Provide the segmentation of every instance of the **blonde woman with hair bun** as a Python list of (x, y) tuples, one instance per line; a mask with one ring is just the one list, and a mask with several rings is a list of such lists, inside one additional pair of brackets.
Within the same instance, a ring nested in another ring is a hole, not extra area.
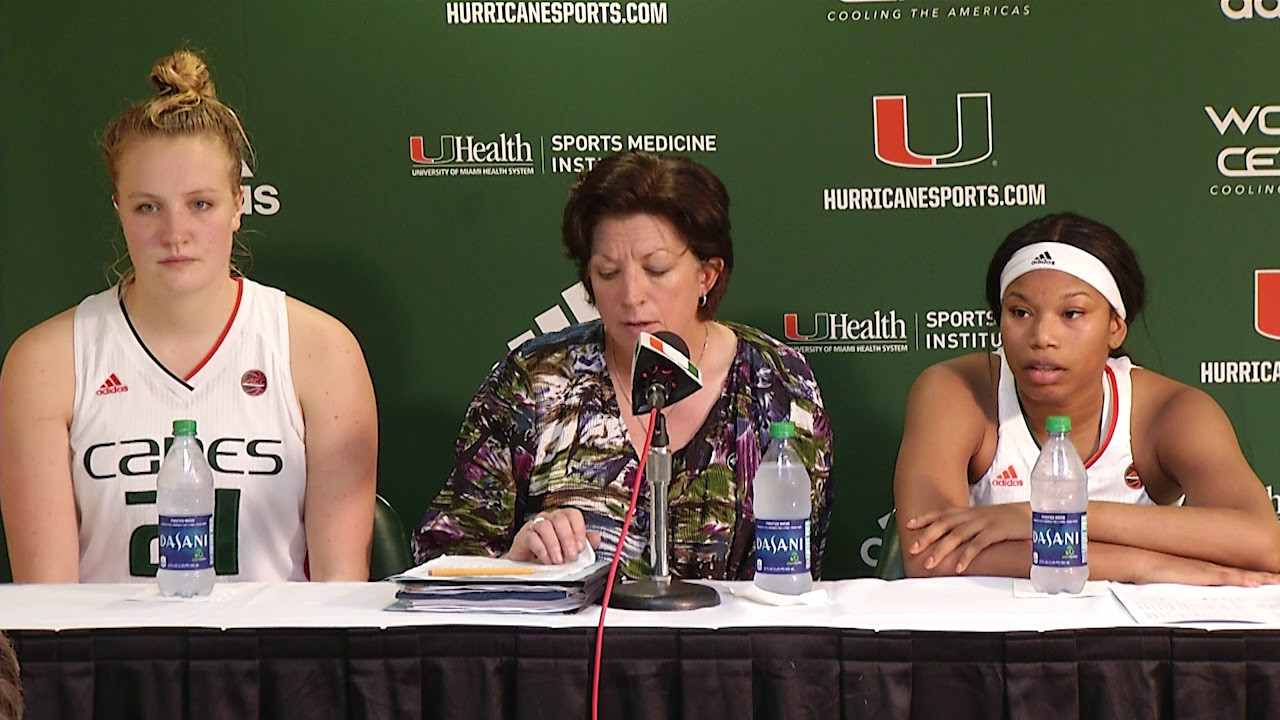
[(117, 284), (30, 329), (12, 344), (0, 373), (0, 503), (14, 579), (20, 582), (138, 582), (155, 575), (157, 556), (155, 482), (174, 418), (194, 418), (215, 476), (214, 563), (219, 581), (367, 580), (376, 476), (377, 422), (373, 389), (360, 346), (350, 331), (332, 316), (245, 277), (231, 260), (241, 220), (240, 173), (252, 150), (237, 114), (219, 100), (206, 63), (196, 52), (179, 51), (158, 61), (150, 72), (156, 96), (125, 109), (108, 124), (100, 142), (128, 255)]

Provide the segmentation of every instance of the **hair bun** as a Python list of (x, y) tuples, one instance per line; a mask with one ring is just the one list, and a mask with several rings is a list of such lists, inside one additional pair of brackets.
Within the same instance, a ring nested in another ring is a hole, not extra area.
[(152, 67), (150, 79), (157, 88), (161, 97), (173, 95), (204, 99), (216, 99), (215, 89), (206, 64), (200, 56), (193, 52), (185, 50), (180, 50), (161, 59)]

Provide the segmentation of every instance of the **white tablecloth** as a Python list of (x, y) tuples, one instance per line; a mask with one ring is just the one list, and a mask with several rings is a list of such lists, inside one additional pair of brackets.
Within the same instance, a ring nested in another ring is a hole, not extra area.
[[(476, 613), (413, 613), (385, 611), (397, 589), (390, 583), (243, 583), (217, 585), (213, 599), (179, 601), (155, 598), (153, 584), (0, 585), (0, 629), (51, 630), (140, 627), (255, 628), (274, 627), (388, 627), (422, 625), (488, 625), (548, 627), (589, 627), (598, 623), (599, 606), (568, 615), (507, 615)], [(746, 583), (708, 582), (720, 592), (721, 606), (686, 612), (658, 613), (610, 609), (605, 623), (610, 627), (672, 627), (705, 628), (790, 626), (890, 630), (1007, 632), (1106, 627), (1133, 627), (1139, 625), (1109, 590), (1093, 596), (1016, 597), (1012, 580), (1006, 578), (964, 577), (887, 581), (864, 579), (817, 583), (831, 599), (826, 605), (779, 607), (761, 605), (731, 592)], [(1225, 598), (1274, 606), (1280, 603), (1280, 585), (1256, 589), (1155, 586), (1136, 589), (1156, 597)], [(1261, 623), (1189, 623), (1182, 627), (1280, 629), (1280, 616)]]

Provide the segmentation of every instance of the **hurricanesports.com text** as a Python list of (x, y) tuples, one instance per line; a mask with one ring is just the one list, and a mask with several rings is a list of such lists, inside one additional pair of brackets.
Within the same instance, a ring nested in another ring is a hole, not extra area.
[(499, 1), (488, 0), (471, 2), (445, 2), (447, 24), (494, 24), (665, 25), (668, 20), (667, 1), (632, 2), (619, 2), (592, 0), (575, 0), (533, 1), (511, 0)]
[(824, 188), (822, 201), (824, 210), (858, 211), (993, 207), (1025, 207), (1046, 205), (1046, 185), (1040, 184), (977, 185), (855, 188)]

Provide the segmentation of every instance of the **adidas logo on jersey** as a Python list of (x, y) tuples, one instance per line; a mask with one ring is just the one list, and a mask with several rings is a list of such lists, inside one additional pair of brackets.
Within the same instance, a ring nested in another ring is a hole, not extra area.
[(1035, 257), (1031, 262), (1031, 266), (1040, 265), (1048, 265), (1052, 266), (1056, 264), (1048, 251), (1044, 251)]
[(95, 394), (102, 396), (118, 393), (127, 392), (129, 388), (119, 380), (116, 374), (112, 373), (102, 384)]
[(1009, 465), (1002, 473), (992, 480), (992, 486), (1009, 487), (1021, 487), (1023, 484), (1023, 480), (1017, 476), (1014, 466)]

